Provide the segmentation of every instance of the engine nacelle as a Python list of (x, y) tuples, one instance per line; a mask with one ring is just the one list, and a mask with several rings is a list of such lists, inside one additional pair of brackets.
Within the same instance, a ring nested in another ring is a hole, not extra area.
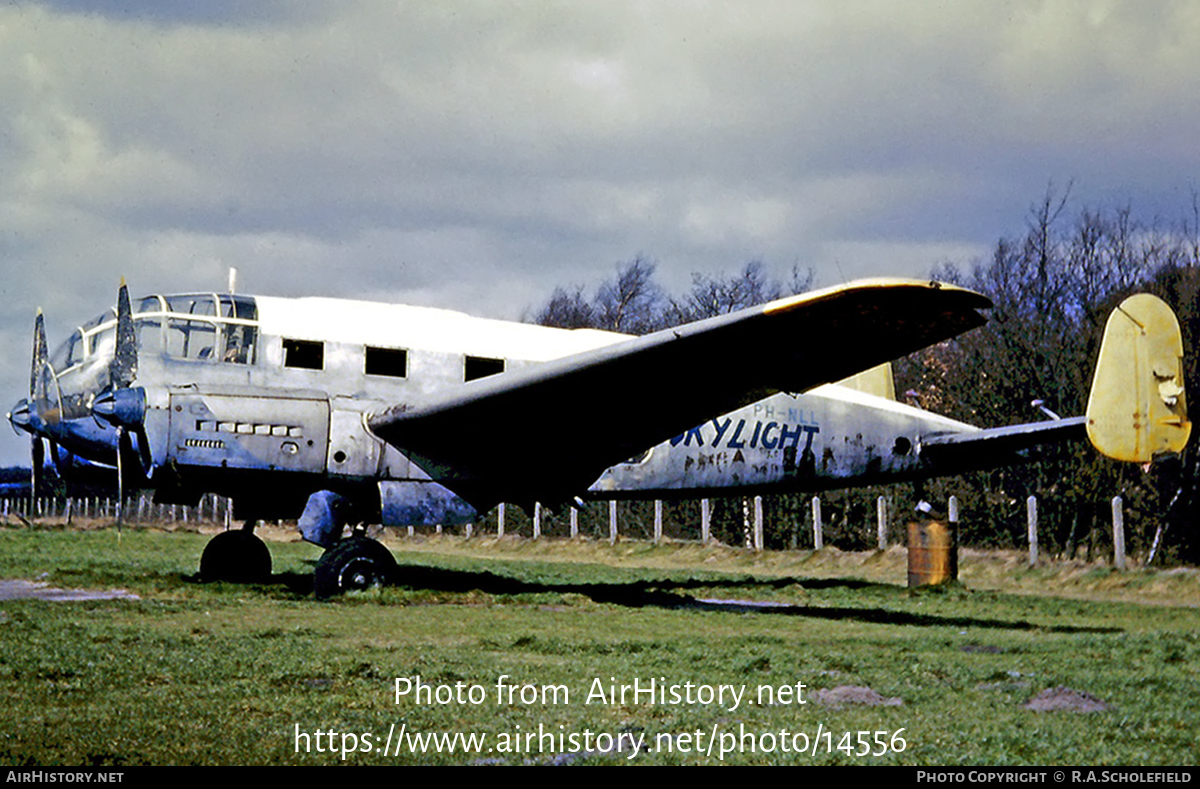
[(379, 483), (381, 502), (381, 523), (386, 526), (431, 525), (461, 525), (473, 522), (479, 517), (474, 507), (445, 487), (433, 481), (406, 480), (402, 481), (383, 481)]
[[(471, 505), (440, 484), (430, 481), (403, 480), (378, 482), (380, 496), (379, 519), (383, 526), (446, 526), (467, 524), (476, 520), (479, 514)], [(329, 490), (322, 490), (311, 495), (297, 524), (298, 531), (305, 541), (327, 548), (332, 547), (340, 538), (346, 524), (359, 522), (369, 516), (364, 509), (349, 498)]]

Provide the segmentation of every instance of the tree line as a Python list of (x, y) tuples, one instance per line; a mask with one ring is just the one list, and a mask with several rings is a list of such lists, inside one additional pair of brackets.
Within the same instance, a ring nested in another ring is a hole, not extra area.
[[(1186, 388), (1194, 397), (1200, 390), (1200, 368), (1194, 352), (1200, 334), (1200, 195), (1193, 193), (1185, 218), (1171, 223), (1139, 219), (1130, 207), (1068, 209), (1069, 191), (1050, 190), (1030, 208), (1022, 234), (998, 239), (988, 258), (932, 265), (929, 277), (970, 288), (990, 297), (994, 305), (986, 326), (895, 362), (896, 387), (922, 408), (976, 425), (991, 427), (1043, 420), (1047, 410), (1065, 416), (1083, 414), (1103, 330), (1110, 311), (1127, 296), (1141, 291), (1157, 294), (1176, 311), (1184, 336)], [(1032, 463), (919, 483), (826, 493), (827, 542), (849, 549), (867, 548), (873, 542), (875, 498), (885, 494), (892, 502), (893, 517), (902, 522), (920, 497), (943, 505), (950, 495), (958, 496), (964, 516), (959, 537), (963, 544), (991, 547), (1019, 547), (1025, 537), (1025, 498), (1038, 495), (1041, 546), (1065, 557), (1098, 557), (1111, 551), (1110, 499), (1122, 494), (1129, 554), (1162, 561), (1200, 562), (1200, 455), (1195, 434), (1183, 454), (1144, 467), (1107, 460), (1083, 443), (1046, 447)], [(671, 295), (656, 280), (653, 259), (638, 256), (617, 266), (616, 275), (590, 290), (582, 285), (558, 286), (543, 304), (527, 312), (528, 321), (565, 328), (596, 328), (639, 334), (733, 311), (811, 288), (813, 271), (794, 268), (786, 280), (776, 279), (761, 260), (751, 260), (730, 274), (693, 274), (691, 289)], [(808, 495), (772, 496), (767, 507), (773, 529), (767, 541), (777, 547), (793, 547), (804, 540)], [(737, 544), (740, 506), (731, 501), (727, 539)]]
[(544, 304), (526, 315), (527, 320), (541, 325), (562, 328), (593, 328), (638, 335), (735, 311), (783, 297), (807, 291), (812, 285), (814, 272), (793, 267), (789, 281), (775, 279), (763, 261), (752, 259), (731, 275), (693, 273), (691, 290), (673, 297), (655, 280), (657, 265), (652, 259), (640, 255), (618, 266), (616, 275), (600, 284), (589, 298), (583, 285), (559, 286)]

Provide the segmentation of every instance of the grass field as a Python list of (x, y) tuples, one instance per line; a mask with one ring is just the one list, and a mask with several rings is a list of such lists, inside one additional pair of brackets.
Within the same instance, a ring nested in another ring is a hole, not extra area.
[[(276, 567), (272, 583), (253, 586), (199, 583), (193, 576), (207, 536), (191, 531), (35, 528), (0, 528), (0, 578), (41, 580), (62, 588), (127, 589), (140, 598), (80, 602), (0, 601), (0, 762), (9, 765), (535, 763), (689, 764), (1174, 765), (1200, 761), (1200, 575), (1194, 570), (1113, 572), (1099, 565), (1049, 564), (1029, 570), (1019, 555), (963, 553), (960, 587), (913, 592), (905, 589), (905, 553), (753, 553), (716, 546), (441, 538), (388, 540), (409, 583), (326, 602), (313, 600), (309, 575), (319, 552), (281, 530), (267, 533)], [(1055, 688), (1068, 709), (1033, 711), (1026, 703)], [(655, 696), (620, 691), (636, 681), (642, 690), (653, 679)]]

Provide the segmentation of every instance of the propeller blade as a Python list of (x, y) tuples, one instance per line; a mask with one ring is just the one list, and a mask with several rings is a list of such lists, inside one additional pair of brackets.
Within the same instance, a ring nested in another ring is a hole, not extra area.
[(147, 434), (143, 425), (139, 425), (134, 428), (134, 434), (137, 440), (138, 452), (138, 458), (140, 462), (141, 472), (141, 485), (150, 479), (153, 469), (153, 463)]
[(63, 486), (64, 493), (69, 496), (71, 483), (75, 480), (77, 468), (76, 463), (76, 456), (69, 449), (52, 439), (47, 439), (49, 446), (51, 465), (59, 481)]
[(31, 442), (31, 497), (36, 498), (40, 495), (43, 488), (44, 476), (44, 446), (43, 441), (40, 437), (34, 436)]
[(118, 493), (117, 500), (118, 504), (117, 509), (117, 526), (119, 530), (121, 525), (123, 506), (125, 498), (125, 485), (123, 455), (125, 454), (124, 446), (128, 437), (127, 431), (121, 427), (116, 428), (118, 441), (117, 454), (117, 483)]
[(138, 363), (137, 339), (127, 284), (122, 277), (118, 293), (116, 339), (116, 347), (110, 365), (110, 375), (113, 387), (119, 389), (128, 388), (136, 378)]
[(69, 463), (69, 456), (64, 459), (62, 450), (56, 441), (49, 439), (50, 460), (55, 472), (59, 479), (65, 480)]
[[(119, 486), (123, 489), (131, 484), (134, 488), (144, 486), (148, 478), (149, 468), (148, 448), (142, 449), (147, 446), (144, 429), (138, 426), (132, 428), (118, 427), (118, 460)], [(133, 445), (136, 438), (137, 448)]]
[(31, 359), (30, 398), (31, 405), (46, 399), (46, 389), (43, 368), (48, 362), (48, 349), (44, 325), (44, 316), (39, 308), (35, 321), (33, 344)]

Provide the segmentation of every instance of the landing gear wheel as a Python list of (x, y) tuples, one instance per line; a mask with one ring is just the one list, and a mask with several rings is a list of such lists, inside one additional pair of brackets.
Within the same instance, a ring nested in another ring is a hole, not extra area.
[(370, 538), (355, 536), (341, 542), (325, 552), (317, 564), (314, 575), (314, 593), (319, 598), (327, 598), (351, 591), (364, 590), (385, 584), (395, 571), (396, 563), (391, 553), (380, 543)]
[(200, 562), (200, 577), (205, 581), (226, 581), (240, 583), (252, 583), (269, 580), (271, 573), (271, 556), (264, 542), (250, 531), (242, 530), (229, 530), (216, 535), (205, 547)]

